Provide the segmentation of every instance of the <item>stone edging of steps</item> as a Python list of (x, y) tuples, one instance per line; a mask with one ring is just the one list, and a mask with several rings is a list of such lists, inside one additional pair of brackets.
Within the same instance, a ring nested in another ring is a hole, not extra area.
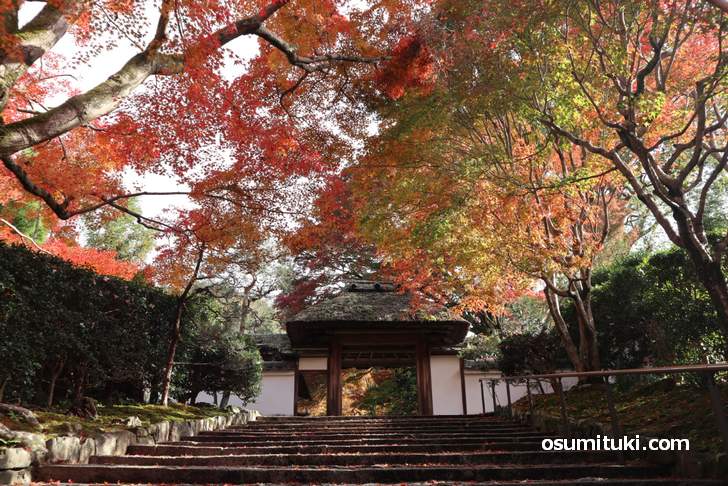
[(63, 463), (68, 464), (86, 464), (92, 455), (109, 455), (116, 456), (125, 454), (129, 445), (137, 444), (152, 445), (162, 442), (177, 441), (183, 436), (193, 436), (202, 431), (213, 431), (236, 425), (242, 425), (248, 422), (255, 421), (260, 415), (256, 410), (238, 410), (230, 414), (186, 421), (165, 421), (131, 429), (96, 433), (88, 436), (65, 435), (48, 438), (44, 434), (18, 431), (13, 432), (13, 439), (22, 443), (22, 447), (0, 448), (0, 484), (25, 485), (30, 484), (32, 476), (32, 469), (41, 464)]
[[(692, 451), (673, 451), (669, 452), (645, 451), (639, 454), (639, 458), (654, 464), (670, 466), (675, 475), (696, 479), (725, 479), (728, 475), (728, 454), (724, 452), (717, 453), (708, 453)], [(560, 434), (563, 428), (561, 417), (557, 417), (540, 413), (536, 411), (532, 414), (527, 411), (514, 410), (514, 419), (522, 423), (528, 424), (542, 432)], [(569, 428), (572, 436), (588, 438), (594, 438), (599, 435), (612, 437), (611, 425), (602, 423), (587, 419), (576, 420), (568, 418)], [(653, 437), (641, 436), (642, 443)]]

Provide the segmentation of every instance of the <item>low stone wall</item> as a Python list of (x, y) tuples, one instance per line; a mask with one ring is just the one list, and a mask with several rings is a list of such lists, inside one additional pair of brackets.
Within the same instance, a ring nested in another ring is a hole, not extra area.
[(211, 431), (256, 420), (259, 415), (257, 411), (241, 410), (228, 415), (178, 422), (165, 421), (147, 426), (138, 427), (128, 430), (122, 430), (99, 433), (89, 436), (75, 435), (66, 435), (49, 438), (42, 434), (26, 432), (12, 431), (12, 440), (22, 443), (22, 447), (0, 448), (0, 484), (29, 484), (31, 480), (31, 472), (33, 467), (41, 464), (54, 463), (81, 464), (88, 463), (90, 457), (96, 455), (124, 455), (129, 445), (136, 444), (145, 444), (152, 445), (162, 442), (177, 441), (183, 436), (192, 436), (204, 431)]
[[(701, 478), (710, 478), (725, 479), (728, 475), (728, 453), (704, 453), (693, 451), (642, 451), (637, 453), (628, 451), (625, 456), (642, 459), (651, 463), (670, 467), (673, 473), (677, 475), (696, 479)], [(562, 418), (543, 414), (536, 410), (532, 415), (527, 411), (514, 410), (514, 418), (523, 423), (527, 423), (540, 431), (565, 436)], [(569, 418), (568, 422), (570, 435), (574, 437), (587, 438), (594, 438), (598, 435), (613, 437), (611, 425), (587, 419), (577, 420)], [(643, 444), (652, 437), (640, 435)]]

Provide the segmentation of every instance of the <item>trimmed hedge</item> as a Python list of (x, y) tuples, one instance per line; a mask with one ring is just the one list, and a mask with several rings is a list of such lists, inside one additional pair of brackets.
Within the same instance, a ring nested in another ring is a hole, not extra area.
[(55, 380), (55, 401), (71, 400), (75, 395), (84, 394), (108, 401), (132, 400), (141, 401), (144, 388), (156, 389), (160, 381), (176, 297), (161, 290), (142, 283), (101, 275), (48, 255), (31, 251), (21, 246), (10, 246), (0, 243), (0, 386), (4, 386), (4, 401), (46, 404)]

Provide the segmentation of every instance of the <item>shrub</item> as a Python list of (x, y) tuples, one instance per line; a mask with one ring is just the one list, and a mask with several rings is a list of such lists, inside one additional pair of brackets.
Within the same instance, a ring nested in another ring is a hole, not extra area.
[[(593, 279), (594, 287), (592, 306), (597, 327), (600, 350), (604, 366), (615, 368), (639, 367), (648, 364), (699, 363), (707, 359), (714, 362), (723, 360), (723, 339), (718, 330), (716, 312), (704, 288), (697, 279), (693, 266), (683, 251), (672, 249), (648, 255), (632, 255), (596, 272)], [(573, 309), (568, 304), (563, 310), (568, 321), (576, 325)]]
[(559, 368), (568, 366), (559, 336), (553, 331), (543, 331), (536, 333), (528, 333), (511, 335), (503, 339), (499, 344), (500, 356), (498, 363), (499, 369), (506, 375), (533, 374), (541, 374), (553, 372)]
[[(106, 402), (143, 401), (144, 389), (149, 389), (154, 397), (161, 381), (177, 299), (173, 294), (140, 282), (99, 275), (87, 269), (76, 267), (63, 260), (18, 246), (10, 246), (0, 243), (0, 368), (0, 399), (19, 401), (43, 405), (80, 398), (84, 394)], [(207, 371), (206, 378), (217, 388), (228, 388), (245, 397), (255, 393), (260, 373), (257, 352), (248, 341), (227, 336), (208, 350), (220, 359), (221, 366)], [(209, 325), (210, 318), (199, 301), (186, 306), (183, 325), (184, 333), (179, 355), (183, 360), (201, 349), (194, 341), (200, 326)], [(241, 376), (231, 372), (231, 368), (251, 362), (253, 371)]]

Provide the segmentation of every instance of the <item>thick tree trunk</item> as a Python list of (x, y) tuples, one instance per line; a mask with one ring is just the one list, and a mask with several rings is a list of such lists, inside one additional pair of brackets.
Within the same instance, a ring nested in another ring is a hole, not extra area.
[(580, 329), (584, 334), (582, 340), (584, 348), (582, 353), (585, 357), (585, 362), (588, 363), (588, 370), (599, 370), (601, 365), (598, 342), (598, 336), (597, 332), (591, 304), (591, 288), (589, 283), (584, 288), (576, 290), (574, 300), (577, 318), (580, 322)]
[(224, 391), (223, 394), (219, 407), (222, 409), (224, 409), (228, 406), (230, 397), (231, 395), (230, 391)]
[(0, 402), (2, 402), (4, 397), (4, 393), (6, 386), (9, 381), (9, 377), (5, 375), (0, 381)]
[(588, 367), (589, 359), (589, 348), (588, 333), (585, 322), (582, 315), (577, 310), (576, 314), (576, 318), (578, 329), (579, 344), (578, 349), (580, 358), (584, 364), (585, 369), (589, 368)]
[(585, 371), (586, 367), (578, 349), (571, 336), (567, 325), (560, 310), (558, 296), (547, 286), (544, 291), (550, 314), (561, 337), (562, 343), (569, 359), (576, 372)]
[(184, 302), (180, 300), (176, 310), (174, 323), (172, 327), (172, 333), (170, 339), (162, 384), (161, 403), (164, 406), (168, 406), (170, 388), (176, 352), (181, 336), (181, 322), (184, 306)]
[(87, 374), (86, 365), (79, 367), (76, 377), (74, 381), (74, 389), (73, 398), (74, 402), (80, 402), (83, 397), (83, 392), (86, 378)]
[[(160, 52), (156, 37), (144, 51), (133, 56), (118, 71), (89, 91), (77, 95), (43, 113), (6, 125), (0, 133), (0, 155), (7, 156), (64, 134), (73, 129), (90, 122), (113, 111), (150, 76), (180, 74), (184, 71), (186, 58), (193, 52), (202, 52), (207, 49), (207, 41), (194, 44), (185, 54), (169, 54)], [(330, 57), (310, 58), (300, 57), (290, 46), (263, 27), (263, 23), (289, 2), (283, 0), (270, 2), (253, 16), (239, 19), (211, 34), (221, 47), (241, 36), (255, 34), (286, 54), (291, 64), (311, 63), (314, 59), (326, 60)], [(26, 32), (24, 38), (33, 33), (39, 37), (38, 45), (30, 45), (38, 56), (26, 60), (10, 72), (0, 71), (0, 76), (11, 77), (6, 81), (0, 77), (0, 102), (4, 94), (31, 63), (54, 45), (65, 34), (69, 20), (57, 8), (47, 7), (34, 20), (39, 25), (31, 25), (33, 32)]]
[(195, 387), (193, 387), (190, 391), (189, 400), (189, 404), (194, 406), (197, 401), (197, 398), (200, 392), (200, 390)]
[(679, 246), (683, 248), (692, 262), (696, 271), (696, 275), (698, 279), (706, 289), (717, 314), (718, 319), (717, 323), (723, 335), (725, 343), (724, 348), (724, 358), (728, 359), (728, 286), (722, 266), (722, 253), (711, 253), (710, 246), (701, 225), (696, 226), (695, 222), (684, 212), (675, 210), (673, 213), (673, 217), (677, 224), (677, 230), (681, 240)]
[(51, 379), (48, 392), (47, 404), (47, 408), (51, 408), (53, 404), (56, 385), (58, 379), (65, 365), (65, 359), (61, 359), (56, 362), (56, 365), (52, 371)]
[(154, 404), (158, 403), (159, 401), (160, 396), (159, 389), (160, 385), (159, 381), (155, 379), (155, 380), (150, 386), (149, 403)]
[(713, 305), (715, 307), (718, 319), (718, 325), (723, 335), (725, 343), (724, 348), (724, 357), (728, 360), (728, 286), (720, 264), (716, 262), (706, 262), (700, 258), (693, 257), (693, 252), (687, 251), (695, 265), (697, 272), (697, 277), (706, 289)]

